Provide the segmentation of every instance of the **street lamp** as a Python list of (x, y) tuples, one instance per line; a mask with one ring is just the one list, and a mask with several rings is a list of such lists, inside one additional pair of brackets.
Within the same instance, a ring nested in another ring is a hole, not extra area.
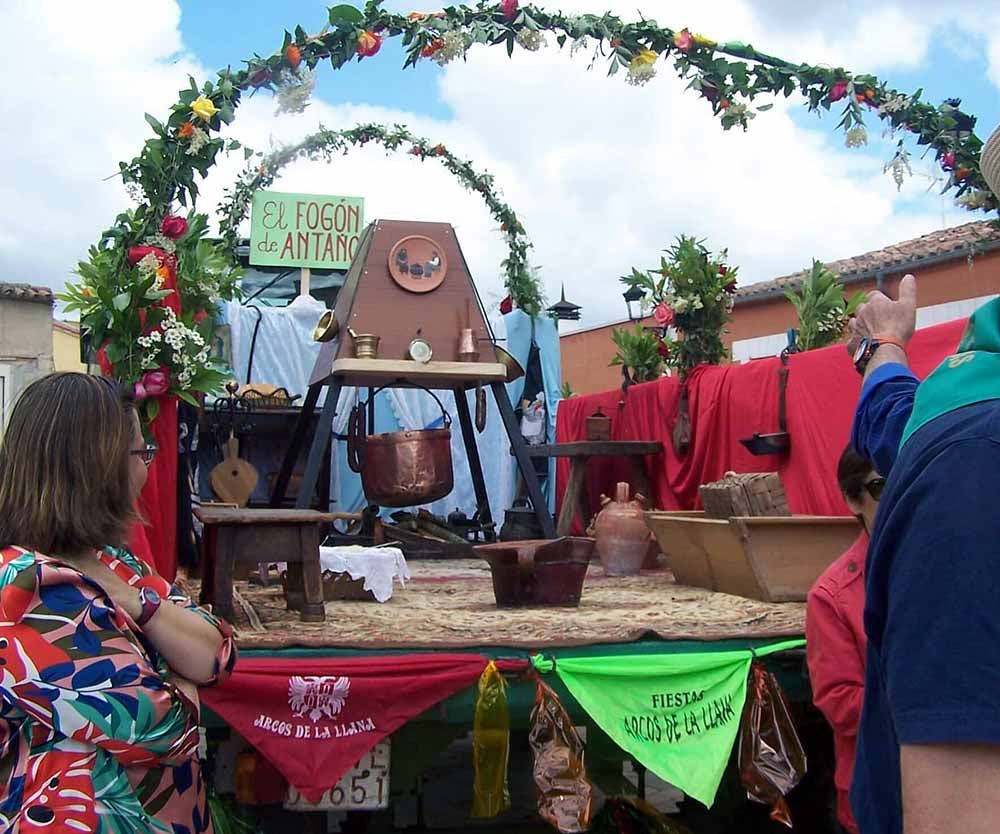
[(627, 305), (629, 322), (634, 323), (640, 322), (644, 319), (642, 302), (645, 296), (645, 292), (637, 286), (632, 285), (627, 291), (623, 293), (623, 297)]

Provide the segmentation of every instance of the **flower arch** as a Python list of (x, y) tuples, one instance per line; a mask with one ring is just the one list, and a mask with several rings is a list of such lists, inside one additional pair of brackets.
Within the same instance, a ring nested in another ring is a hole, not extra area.
[(402, 125), (388, 126), (370, 123), (343, 130), (321, 129), (295, 144), (278, 149), (244, 170), (218, 210), (221, 237), (227, 250), (234, 251), (238, 241), (238, 227), (248, 214), (254, 192), (270, 185), (286, 165), (299, 158), (330, 160), (335, 153), (345, 153), (374, 141), (389, 151), (404, 150), (422, 161), (429, 158), (437, 160), (469, 190), (480, 194), (491, 214), (498, 223), (508, 247), (508, 255), (502, 264), (508, 290), (521, 308), (536, 316), (540, 311), (544, 299), (528, 265), (528, 251), (531, 245), (520, 220), (494, 187), (494, 178), (490, 174), (476, 171), (471, 161), (459, 158), (444, 145), (415, 135)]
[[(196, 319), (210, 315), (219, 299), (233, 296), (236, 275), (232, 252), (206, 239), (207, 217), (194, 211), (199, 178), (206, 177), (221, 150), (236, 151), (240, 143), (222, 138), (220, 130), (232, 122), (243, 95), (269, 89), (277, 96), (278, 112), (302, 112), (315, 85), (315, 69), (326, 60), (335, 68), (376, 56), (385, 38), (400, 38), (406, 53), (405, 68), (430, 59), (442, 66), (461, 58), (475, 45), (503, 47), (511, 58), (516, 50), (538, 51), (552, 35), (558, 47), (593, 51), (589, 68), (604, 63), (610, 76), (624, 70), (629, 84), (643, 85), (668, 64), (704, 99), (724, 129), (743, 128), (772, 104), (754, 105), (759, 97), (802, 95), (810, 112), (841, 109), (839, 125), (849, 148), (867, 144), (865, 116), (875, 116), (899, 142), (890, 167), (898, 184), (908, 171), (907, 135), (932, 153), (948, 176), (945, 186), (968, 209), (994, 211), (999, 205), (979, 171), (981, 140), (974, 134), (975, 118), (961, 110), (958, 98), (936, 106), (921, 100), (922, 90), (907, 95), (873, 75), (783, 60), (736, 41), (720, 43), (685, 29), (669, 29), (648, 18), (626, 23), (616, 15), (565, 15), (510, 0), (455, 6), (433, 14), (397, 14), (381, 8), (381, 0), (368, 0), (363, 9), (341, 4), (328, 9), (329, 25), (313, 36), (300, 26), (285, 34), (280, 48), (266, 57), (254, 53), (240, 70), (227, 67), (200, 87), (192, 78), (165, 120), (145, 116), (153, 134), (136, 157), (119, 165), (119, 175), (139, 206), (119, 215), (78, 269), (81, 280), (62, 295), (68, 309), (80, 311), (82, 331), (102, 352), (105, 371), (134, 384), (155, 369), (163, 372), (156, 385), (190, 399), (192, 392), (214, 390), (222, 376), (201, 358), (208, 323)], [(527, 240), (511, 211), (507, 231), (511, 254), (505, 264), (506, 283), (515, 301), (530, 307), (539, 290), (527, 262)], [(177, 349), (160, 340), (161, 351), (136, 347), (139, 337), (147, 340), (158, 330), (170, 329)], [(485, 175), (476, 175), (493, 213), (502, 207)], [(181, 219), (171, 215), (176, 203), (190, 208), (185, 234), (175, 237)], [(173, 291), (185, 300), (183, 312), (172, 311)], [(445, 154), (445, 165), (465, 165)], [(418, 143), (422, 157), (429, 148)]]

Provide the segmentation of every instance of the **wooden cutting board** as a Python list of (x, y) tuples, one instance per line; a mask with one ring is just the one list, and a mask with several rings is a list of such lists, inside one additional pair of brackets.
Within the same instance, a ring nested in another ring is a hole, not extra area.
[(232, 433), (226, 443), (226, 455), (222, 461), (213, 468), (210, 474), (210, 485), (219, 500), (242, 507), (246, 505), (258, 482), (259, 477), (256, 468), (238, 456), (238, 442)]

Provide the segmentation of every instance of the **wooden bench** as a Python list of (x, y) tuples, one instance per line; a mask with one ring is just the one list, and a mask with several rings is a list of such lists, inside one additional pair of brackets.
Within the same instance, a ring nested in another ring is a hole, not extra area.
[(299, 610), (302, 622), (322, 622), (325, 618), (319, 551), (322, 524), (335, 521), (336, 515), (307, 509), (254, 509), (202, 506), (194, 509), (196, 517), (205, 525), (204, 542), (209, 542), (214, 532), (215, 554), (205, 552), (203, 559), (203, 579), (200, 603), (212, 603), (214, 613), (231, 622), (233, 618), (233, 567), (239, 562), (257, 565), (272, 562), (286, 562), (288, 566), (288, 610)]

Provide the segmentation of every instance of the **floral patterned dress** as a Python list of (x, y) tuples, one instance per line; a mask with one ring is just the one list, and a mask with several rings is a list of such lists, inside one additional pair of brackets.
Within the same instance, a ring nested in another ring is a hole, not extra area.
[[(14, 547), (0, 551), (0, 833), (127, 834), (134, 832), (194, 833), (211, 831), (197, 754), (199, 739), (199, 709), (165, 678), (169, 667), (125, 612), (114, 605), (98, 584), (59, 560)], [(98, 557), (130, 585), (150, 588), (175, 604), (190, 607), (218, 627), (224, 638), (218, 656), (214, 684), (230, 673), (237, 657), (230, 627), (201, 609), (128, 551), (107, 548)]]

